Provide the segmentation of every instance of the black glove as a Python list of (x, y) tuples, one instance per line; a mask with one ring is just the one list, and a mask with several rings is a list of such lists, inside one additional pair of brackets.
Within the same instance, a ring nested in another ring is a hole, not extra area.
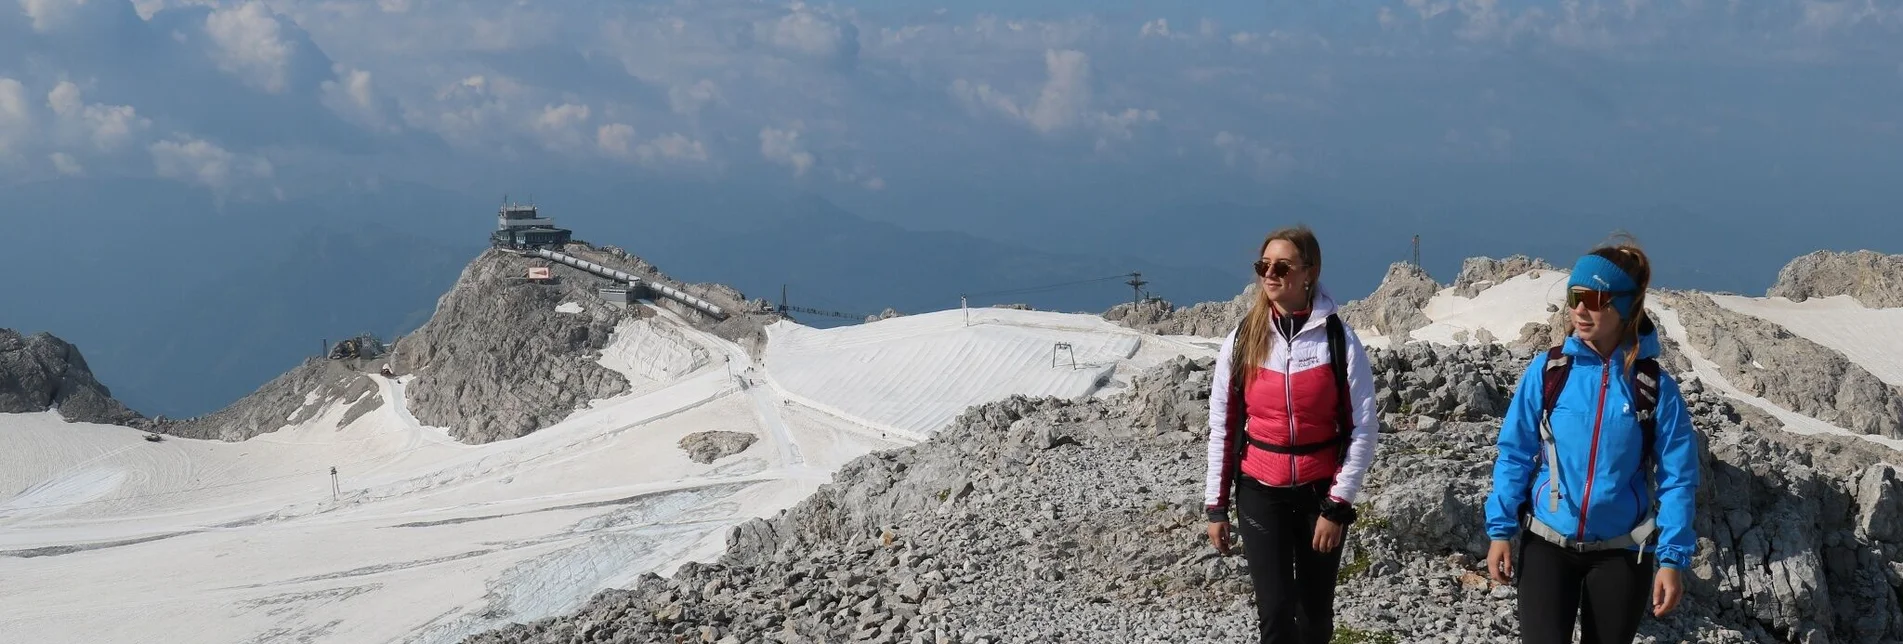
[(1339, 501), (1331, 497), (1323, 497), (1320, 506), (1320, 514), (1332, 522), (1345, 527), (1356, 521), (1358, 513), (1352, 504)]

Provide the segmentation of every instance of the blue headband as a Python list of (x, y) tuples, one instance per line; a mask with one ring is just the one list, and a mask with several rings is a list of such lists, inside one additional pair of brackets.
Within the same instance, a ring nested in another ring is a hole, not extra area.
[(1578, 259), (1574, 266), (1568, 283), (1568, 288), (1581, 287), (1592, 290), (1619, 293), (1613, 299), (1612, 303), (1624, 319), (1632, 319), (1631, 309), (1635, 301), (1638, 287), (1635, 281), (1614, 263), (1598, 255), (1588, 254)]

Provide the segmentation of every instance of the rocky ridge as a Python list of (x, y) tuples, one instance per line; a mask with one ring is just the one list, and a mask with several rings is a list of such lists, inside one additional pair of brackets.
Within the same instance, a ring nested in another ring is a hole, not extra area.
[(1660, 292), (1658, 299), (1677, 311), (1689, 339), (1704, 356), (1720, 366), (1727, 379), (1747, 393), (1764, 398), (1780, 406), (1858, 432), (1903, 439), (1903, 388), (1888, 385), (1866, 370), (1833, 351), (1794, 334), (1772, 322), (1729, 310), (1703, 294)]
[(1188, 335), (1202, 337), (1226, 337), (1252, 306), (1258, 289), (1251, 281), (1237, 297), (1225, 302), (1206, 302), (1179, 308), (1165, 300), (1154, 298), (1114, 306), (1102, 315), (1107, 321), (1142, 331), (1164, 335)]
[(1441, 288), (1423, 268), (1409, 263), (1393, 263), (1375, 291), (1365, 298), (1349, 302), (1342, 306), (1341, 317), (1363, 335), (1382, 335), (1391, 338), (1394, 344), (1406, 343), (1409, 333), (1432, 323), (1422, 312), (1423, 307)]
[[(1254, 616), (1241, 557), (1218, 558), (1204, 541), (1200, 502), (1210, 360), (1177, 359), (1141, 376), (1130, 393), (1108, 400), (1010, 399), (973, 408), (928, 443), (857, 458), (812, 497), (773, 519), (748, 522), (731, 531), (728, 552), (714, 563), (685, 565), (670, 578), (646, 574), (632, 588), (601, 593), (575, 614), (472, 636), (467, 642), (1020, 642), (1061, 640), (1174, 642), (1251, 641)], [(1902, 638), (1903, 485), (1879, 449), (1854, 439), (1790, 435), (1764, 415), (1738, 409), (1691, 381), (1682, 388), (1705, 442), (1697, 524), (1701, 543), (1682, 610), (1642, 626), (1643, 642), (1882, 642)], [(1525, 369), (1526, 352), (1420, 347), (1407, 356), (1374, 351), (1377, 376), (1402, 386), (1400, 397), (1457, 410), (1477, 423), (1393, 411), (1362, 499), (1363, 518), (1349, 538), (1338, 596), (1338, 642), (1517, 642), (1513, 588), (1493, 586), (1480, 569), (1486, 540), (1480, 525), (1498, 421), (1478, 393), (1462, 403), (1461, 383), (1512, 384)]]
[[(597, 363), (618, 324), (627, 319), (653, 314), (642, 305), (619, 310), (602, 302), (595, 291), (609, 282), (586, 272), (543, 260), (489, 248), (465, 269), (457, 284), (440, 298), (433, 318), (414, 333), (397, 342), (390, 362), (399, 374), (416, 374), (406, 388), (409, 407), (422, 423), (445, 428), (462, 442), (481, 443), (519, 437), (556, 423), (590, 401), (614, 396), (630, 390), (626, 377)], [(679, 288), (734, 313), (718, 323), (664, 297), (656, 302), (703, 329), (756, 349), (765, 340), (764, 327), (778, 317), (746, 313), (759, 308), (736, 290), (718, 284), (684, 284), (667, 277), (646, 262), (614, 247), (595, 248), (574, 242), (561, 252)], [(521, 278), (531, 266), (549, 268), (556, 279), (549, 283), (533, 283)], [(567, 302), (580, 305), (573, 313), (556, 310)]]
[[(620, 394), (630, 386), (623, 376), (595, 362), (623, 314), (599, 302), (593, 290), (599, 282), (589, 275), (557, 264), (550, 268), (560, 279), (549, 285), (522, 280), (528, 267), (551, 264), (489, 249), (466, 267), (456, 285), (440, 298), (434, 316), (415, 332), (398, 341), (389, 361), (398, 374), (416, 374), (406, 387), (407, 405), (421, 423), (444, 428), (462, 442), (479, 443), (518, 437), (558, 422), (587, 401)], [(568, 302), (584, 303), (579, 313), (557, 312), (557, 307)]]
[(80, 351), (60, 338), (44, 332), (25, 337), (13, 329), (0, 328), (0, 413), (28, 413), (56, 410), (66, 421), (120, 425), (143, 424), (144, 418), (113, 398), (108, 388), (96, 380)]
[(1780, 270), (1777, 280), (1767, 292), (1768, 297), (1785, 297), (1794, 301), (1803, 301), (1810, 298), (1848, 295), (1871, 308), (1886, 308), (1903, 307), (1903, 255), (1887, 255), (1864, 250), (1851, 253), (1819, 251), (1795, 259)]
[(339, 401), (352, 404), (338, 423), (340, 427), (381, 406), (384, 402), (371, 376), (362, 372), (367, 366), (357, 359), (335, 360), (313, 357), (262, 386), (251, 394), (213, 413), (192, 418), (159, 420), (154, 430), (168, 434), (188, 438), (230, 441), (240, 441), (309, 421)]
[(1469, 298), (1477, 296), (1485, 288), (1529, 272), (1538, 271), (1556, 271), (1561, 270), (1542, 259), (1528, 257), (1524, 255), (1514, 255), (1504, 259), (1481, 257), (1468, 258), (1464, 260), (1460, 271), (1451, 287), (1456, 295)]

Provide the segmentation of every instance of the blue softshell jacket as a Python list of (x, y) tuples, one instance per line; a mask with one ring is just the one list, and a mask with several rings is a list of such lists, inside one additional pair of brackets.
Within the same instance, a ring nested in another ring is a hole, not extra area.
[[(1623, 359), (1628, 344), (1605, 360), (1579, 338), (1568, 336), (1562, 351), (1572, 359), (1571, 372), (1555, 406), (1551, 424), (1561, 473), (1559, 508), (1552, 509), (1547, 491), (1553, 483), (1550, 465), (1541, 463), (1543, 451), (1538, 427), (1547, 354), (1541, 351), (1522, 375), (1499, 434), (1492, 490), (1486, 502), (1486, 530), (1491, 540), (1507, 540), (1519, 533), (1518, 508), (1530, 498), (1534, 516), (1556, 530), (1582, 541), (1599, 541), (1627, 534), (1644, 520), (1655, 499), (1641, 466), (1642, 430), (1635, 412), (1635, 385)], [(1657, 531), (1648, 547), (1663, 567), (1685, 569), (1697, 547), (1693, 526), (1695, 493), (1699, 478), (1698, 440), (1676, 380), (1661, 372), (1656, 430)], [(1658, 357), (1659, 342), (1655, 331), (1639, 338), (1639, 357)]]

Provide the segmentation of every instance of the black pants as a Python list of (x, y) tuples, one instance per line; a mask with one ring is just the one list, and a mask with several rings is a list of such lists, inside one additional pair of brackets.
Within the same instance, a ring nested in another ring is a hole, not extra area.
[(1326, 482), (1293, 488), (1269, 487), (1243, 477), (1237, 484), (1238, 532), (1242, 539), (1255, 591), (1262, 642), (1266, 644), (1327, 644), (1332, 637), (1336, 578), (1340, 563), (1341, 547), (1325, 554), (1314, 551), (1312, 544), (1322, 496), (1326, 494)]
[(1650, 558), (1641, 563), (1635, 552), (1623, 549), (1583, 553), (1570, 551), (1530, 533), (1522, 533), (1523, 547), (1518, 573), (1518, 608), (1523, 643), (1539, 644), (1572, 642), (1575, 624), (1579, 624), (1584, 644), (1628, 644), (1633, 641), (1650, 600), (1653, 571)]

